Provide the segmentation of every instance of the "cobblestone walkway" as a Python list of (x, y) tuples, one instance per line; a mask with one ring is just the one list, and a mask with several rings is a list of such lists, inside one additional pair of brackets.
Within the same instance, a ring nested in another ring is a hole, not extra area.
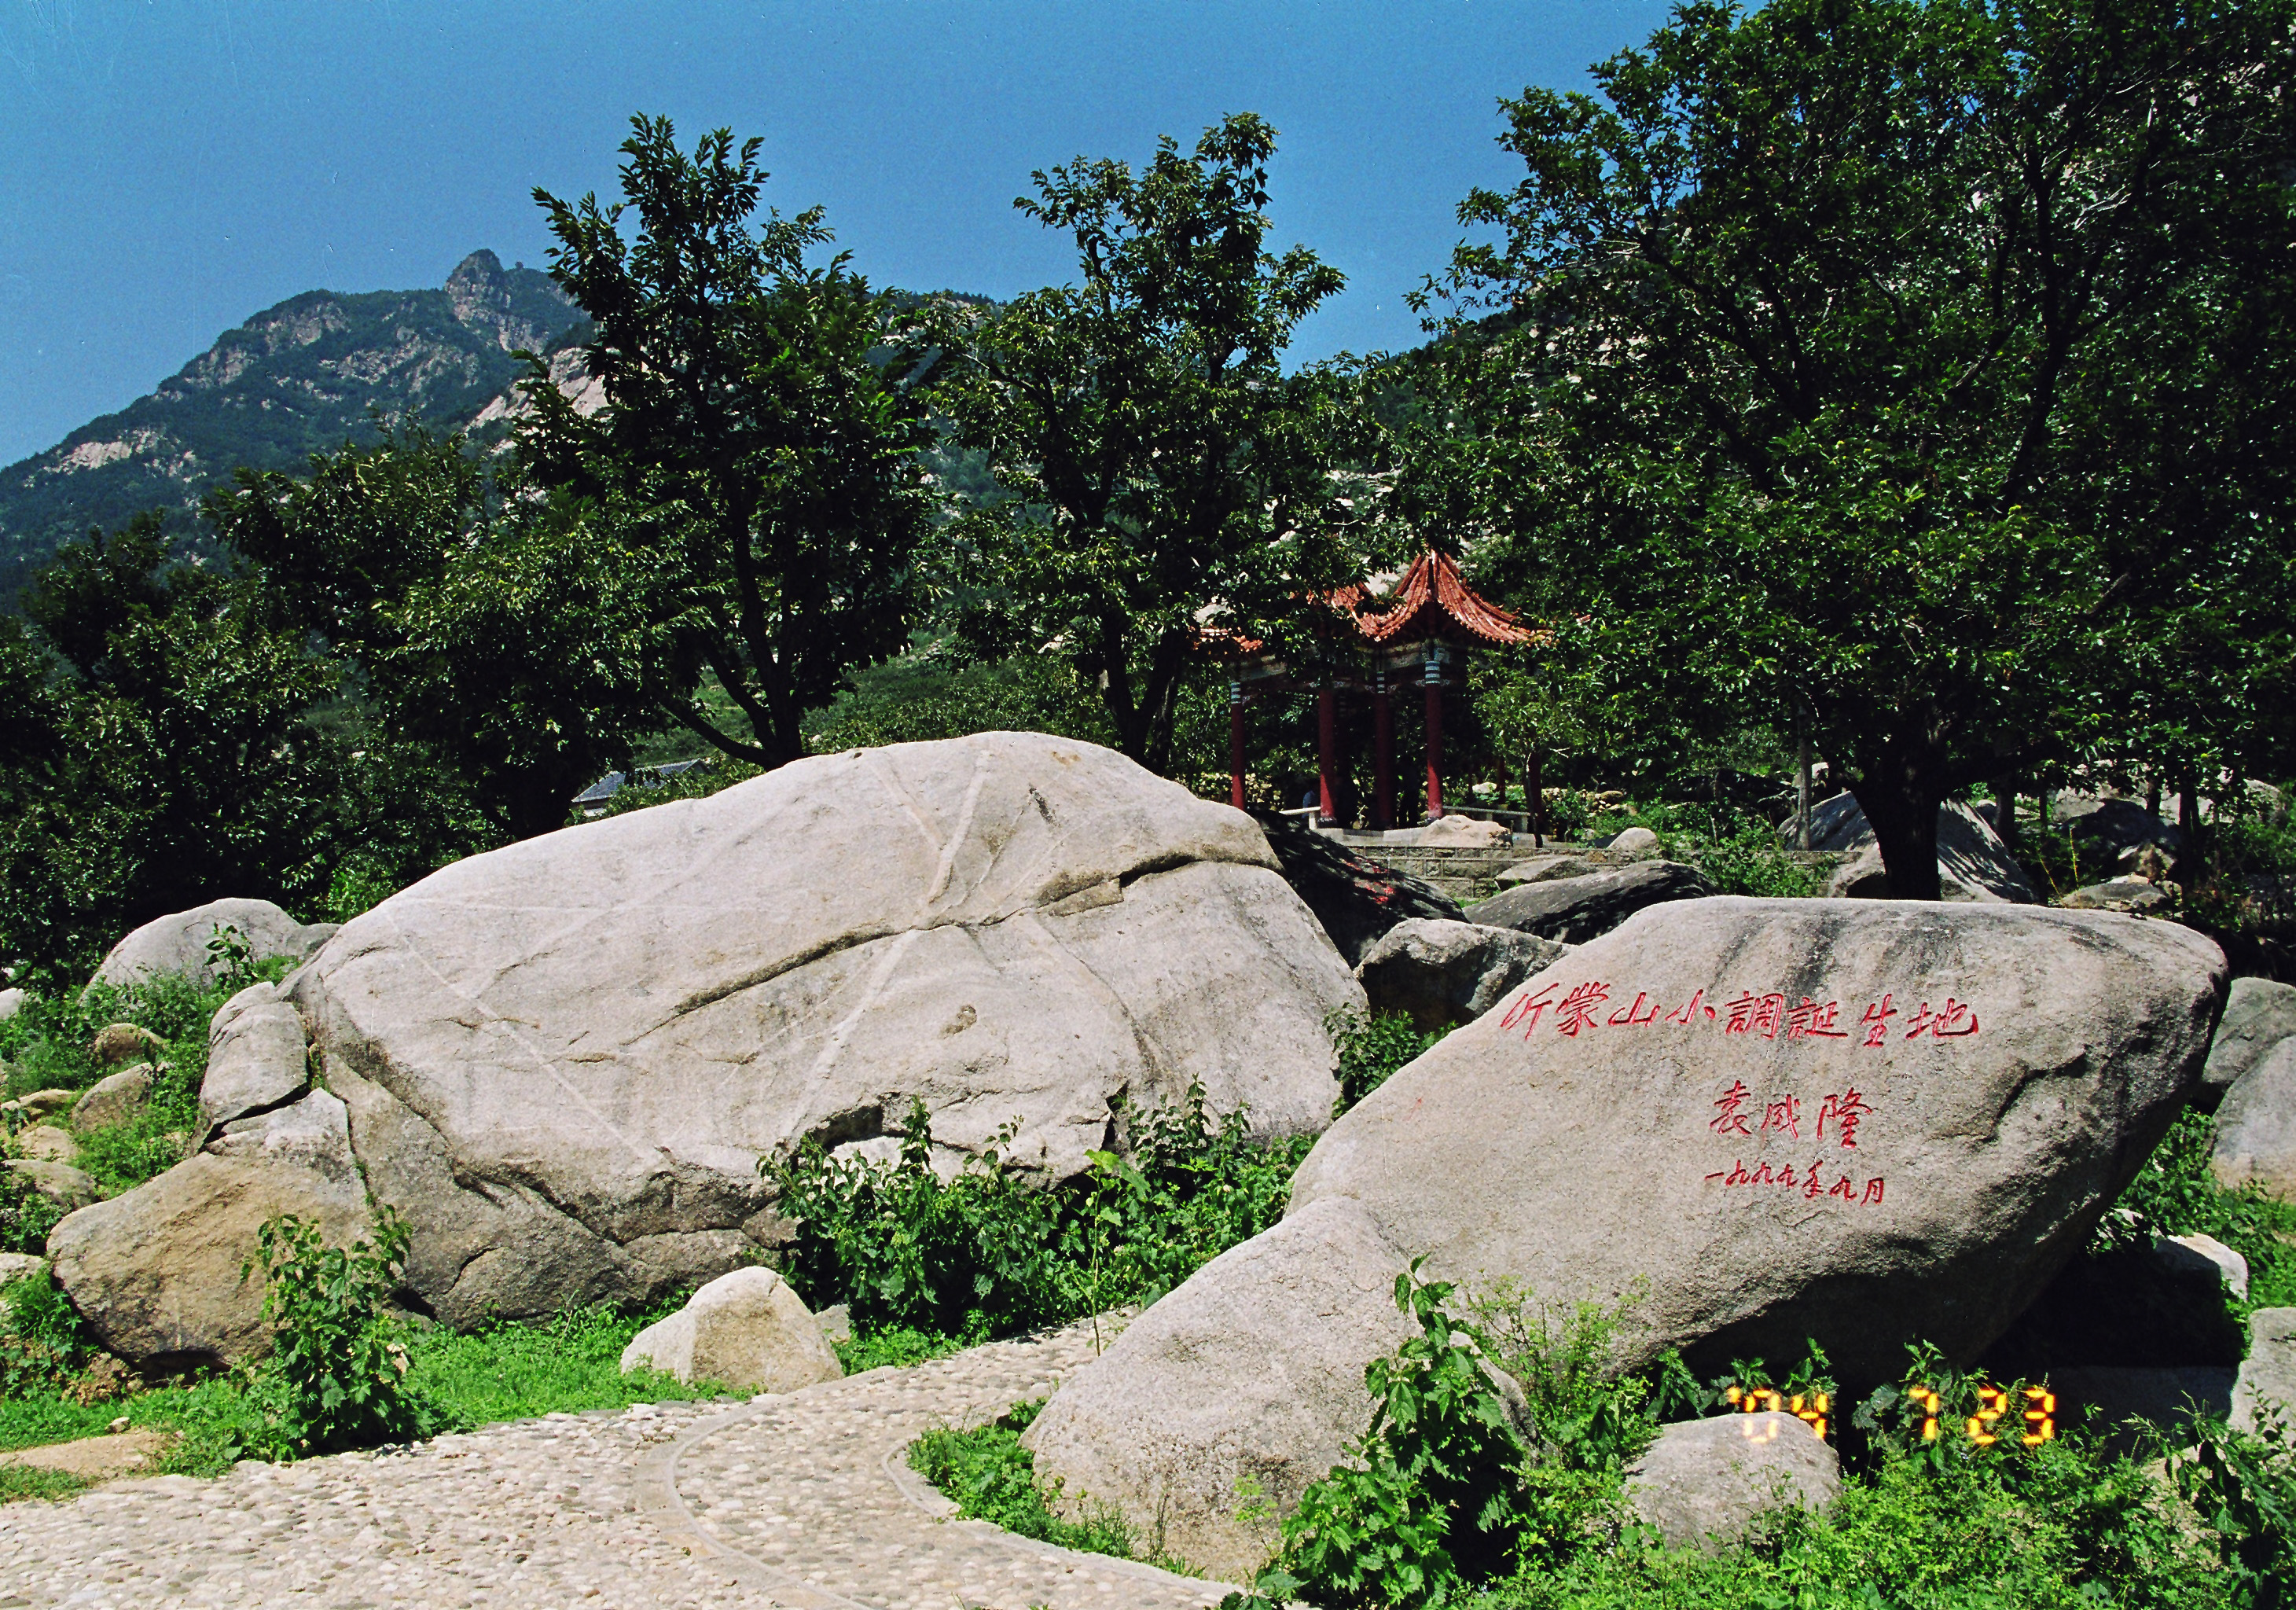
[(906, 1468), (906, 1445), (931, 1425), (978, 1425), (1022, 1399), (1046, 1396), (1057, 1378), (1093, 1356), (1088, 1323), (1026, 1342), (998, 1343), (907, 1370), (886, 1369), (743, 1406), (667, 1404), (519, 1422), (385, 1453), (342, 1455), (279, 1466), (247, 1463), (215, 1482), (173, 1476), (118, 1483), (61, 1504), (23, 1502), (0, 1507), (0, 1610), (55, 1606), (150, 1610), (167, 1606), (782, 1606), (785, 1610), (1077, 1610), (1080, 1606), (1168, 1610), (1214, 1605), (1226, 1589), (1128, 1563), (1050, 1548), (964, 1520)]

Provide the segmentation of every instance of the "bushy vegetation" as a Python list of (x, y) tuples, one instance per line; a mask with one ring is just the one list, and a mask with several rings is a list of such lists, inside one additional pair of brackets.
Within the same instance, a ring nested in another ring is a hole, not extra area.
[(1406, 1014), (1397, 1012), (1367, 1014), (1342, 1009), (1333, 1014), (1324, 1023), (1337, 1052), (1336, 1079), (1341, 1088), (1332, 1115), (1337, 1118), (1379, 1088), (1389, 1077), (1441, 1039), (1449, 1029), (1418, 1030)]
[(2147, 1244), (2156, 1236), (2206, 1234), (2231, 1247), (2247, 1261), (2250, 1275), (2248, 1309), (2296, 1305), (2296, 1206), (2272, 1196), (2253, 1182), (2229, 1191), (2218, 1185), (2209, 1168), (2214, 1138), (2214, 1119), (2204, 1113), (2189, 1110), (2180, 1115), (2115, 1207), (2100, 1220), (2094, 1250)]
[(1215, 1121), (1197, 1085), (1175, 1109), (1144, 1112), (1125, 1105), (1116, 1114), (1126, 1149), (1094, 1151), (1087, 1178), (1048, 1189), (1012, 1162), (1009, 1129), (946, 1179), (935, 1168), (929, 1115), (918, 1102), (902, 1122), (897, 1160), (839, 1159), (809, 1140), (789, 1157), (760, 1163), (779, 1189), (780, 1210), (799, 1227), (785, 1273), (812, 1308), (847, 1303), (857, 1338), (905, 1330), (923, 1335), (988, 1339), (1155, 1299), (1222, 1251), (1265, 1229), (1279, 1217), (1306, 1140), (1256, 1143), (1241, 1110)]

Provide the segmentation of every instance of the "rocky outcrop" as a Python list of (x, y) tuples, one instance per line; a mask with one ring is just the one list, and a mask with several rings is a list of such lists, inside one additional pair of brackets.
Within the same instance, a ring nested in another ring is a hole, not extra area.
[(300, 1097), (310, 1086), (304, 1027), (300, 1016), (271, 983), (257, 983), (232, 997), (210, 1021), (209, 1057), (200, 1092), (200, 1133), (202, 1140), (226, 1123), (280, 1106)]
[(69, 1213), (95, 1202), (99, 1193), (93, 1177), (67, 1162), (33, 1158), (0, 1161), (0, 1170), (15, 1175), (47, 1201)]
[(1656, 1442), (1626, 1473), (1628, 1499), (1639, 1521), (1657, 1531), (1670, 1548), (1696, 1547), (1713, 1553), (1740, 1539), (1756, 1516), (1786, 1507), (1817, 1511), (1832, 1507), (1841, 1494), (1840, 1460), (1833, 1448), (1794, 1414), (1767, 1409), (1676, 1423), (1662, 1427)]
[(1398, 924), (1373, 945), (1355, 971), (1374, 1013), (1399, 1012), (1409, 1015), (1417, 1028), (1425, 1031), (1472, 1021), (1505, 998), (1517, 985), (1567, 953), (1564, 944), (1510, 929), (1435, 919), (1412, 919)]
[(1398, 923), (1414, 918), (1461, 920), (1458, 903), (1425, 881), (1357, 855), (1344, 845), (1272, 811), (1253, 811), (1253, 818), (1261, 828), (1286, 883), (1308, 907), (1349, 966), (1358, 964), (1370, 946)]
[(1250, 1482), (1283, 1513), (1295, 1507), (1304, 1488), (1335, 1465), (1368, 1427), (1373, 1404), (1362, 1383), (1365, 1367), (1416, 1333), (1392, 1299), (1393, 1281), (1406, 1257), (1354, 1203), (1336, 1199), (1291, 1216), (1266, 1234), (1224, 1253), (1137, 1318), (1108, 1351), (1056, 1391), (1023, 1439), (1040, 1476), (1059, 1481), (1070, 1506), (1111, 1505), (1160, 1529), (1163, 1547), (1213, 1578), (1247, 1582), (1281, 1542), (1274, 1524), (1241, 1517), (1240, 1483)]
[(444, 1320), (551, 1312), (566, 1302), (641, 1298), (755, 1261), (774, 1225), (757, 1158), (808, 1138), (842, 1146), (891, 1133), (915, 1099), (931, 1108), (935, 1142), (952, 1154), (980, 1149), (1017, 1121), (1010, 1158), (1050, 1179), (1079, 1173), (1109, 1137), (1114, 1104), (1176, 1105), (1199, 1080), (1213, 1113), (1246, 1109), (1264, 1136), (1320, 1130), (1336, 1093), (1325, 1017), (1364, 998), (1246, 815), (1193, 797), (1111, 752), (1039, 734), (988, 735), (813, 758), (709, 797), (602, 819), (456, 863), (348, 925), (294, 981), (291, 994), (323, 1058), (324, 1084), (342, 1097), (370, 1187), (413, 1227), (407, 1284)]
[[(1942, 898), (1957, 902), (2035, 904), (2040, 899), (1990, 823), (1966, 804), (1956, 801), (1939, 805), (1936, 831)], [(1876, 839), (1854, 795), (1844, 792), (1812, 808), (1810, 848), (1846, 857), (1829, 881), (1828, 894), (1836, 898), (1879, 898), (1886, 893), (1887, 877)], [(1779, 830), (1782, 844), (1794, 830), (1790, 822)]]
[(269, 1218), (290, 1212), (316, 1222), (328, 1244), (341, 1245), (366, 1233), (369, 1220), (341, 1101), (324, 1090), (290, 1106), (228, 1125), (201, 1152), (136, 1188), (70, 1214), (49, 1233), (48, 1248), (56, 1279), (106, 1349), (149, 1374), (244, 1360), (267, 1351), (270, 1332), (260, 1318), (262, 1281), (241, 1273), (258, 1250), (257, 1230)]
[(1506, 868), (1498, 874), (1496, 881), (1502, 890), (1521, 883), (1547, 882), (1591, 875), (1606, 869), (1603, 866), (1583, 856), (1572, 855), (1535, 856)]
[(2226, 1093), (2284, 1041), (2296, 1036), (2296, 987), (2256, 976), (2234, 979), (2203, 1070), (2202, 1088), (2195, 1094), (2195, 1105), (2214, 1112)]
[[(1484, 1287), (1509, 1280), (1552, 1305), (1594, 1302), (1619, 1310), (1615, 1359), (1628, 1368), (1678, 1346), (1702, 1371), (1742, 1358), (1792, 1358), (1815, 1338), (1851, 1395), (1901, 1372), (1908, 1342), (1926, 1338), (1964, 1365), (1976, 1359), (2085, 1243), (2100, 1213), (2140, 1168), (2196, 1082), (2224, 982), (2221, 952), (2182, 926), (2043, 908), (1726, 898), (1652, 907), (1546, 970), (1506, 1006), (1448, 1035), (1336, 1121), (1296, 1173), (1284, 1223), (1201, 1269), (1100, 1361), (1055, 1392), (1039, 1423), (1067, 1427), (1045, 1472), (1070, 1475), (1139, 1516), (1182, 1472), (1250, 1471), (1267, 1462), (1313, 1479), (1312, 1440), (1285, 1429), (1292, 1402), (1343, 1402), (1387, 1341), (1377, 1329), (1386, 1284), (1419, 1255), (1429, 1277)], [(1213, 1316), (1236, 1327), (1233, 1370), (1199, 1372), (1195, 1334), (1174, 1335), (1177, 1316)], [(1308, 1273), (1295, 1251), (1309, 1225), (1348, 1227), (1347, 1280)]]
[(134, 1118), (148, 1103), (157, 1078), (157, 1069), (145, 1063), (109, 1075), (83, 1093), (70, 1111), (73, 1128), (83, 1130), (115, 1126)]
[(2237, 1429), (2254, 1431), (2262, 1420), (2276, 1417), (2284, 1425), (2296, 1431), (2296, 1308), (2281, 1307), (2257, 1310), (2250, 1317), (2250, 1345), (2233, 1387), (2230, 1418)]
[(1656, 855), (1661, 846), (1658, 834), (1651, 829), (1637, 826), (1623, 830), (1610, 841), (1607, 849), (1614, 854), (1631, 857)]
[(1646, 907), (1712, 895), (1715, 886), (1698, 870), (1677, 862), (1652, 860), (1584, 875), (1519, 884), (1471, 908), (1467, 915), (1472, 923), (1513, 929), (1567, 943), (1579, 943), (1605, 934)]
[(2210, 1169), (2220, 1184), (2234, 1188), (2253, 1182), (2276, 1196), (2296, 1201), (2296, 1038), (2280, 1040), (2226, 1091), (2217, 1113)]
[(683, 1382), (709, 1381), (751, 1392), (785, 1392), (842, 1376), (841, 1366), (819, 1322), (779, 1274), (758, 1267), (731, 1271), (705, 1285), (676, 1313), (639, 1332), (619, 1357), (623, 1373), (647, 1367)]
[(173, 973), (193, 974), (211, 983), (223, 976), (222, 965), (208, 946), (220, 930), (235, 929), (243, 937), (255, 960), (281, 956), (303, 961), (335, 931), (333, 924), (302, 924), (268, 900), (226, 899), (154, 920), (131, 932), (107, 954), (93, 976), (97, 982), (123, 985), (145, 976)]

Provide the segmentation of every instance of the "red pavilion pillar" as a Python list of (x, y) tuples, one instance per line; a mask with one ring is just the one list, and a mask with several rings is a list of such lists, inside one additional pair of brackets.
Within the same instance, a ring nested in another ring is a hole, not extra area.
[(1231, 782), (1230, 803), (1240, 810), (1245, 809), (1244, 758), (1244, 712), (1245, 698), (1242, 681), (1231, 682), (1230, 700), (1231, 711), (1230, 743)]
[(1441, 661), (1432, 648), (1425, 665), (1426, 731), (1426, 809), (1428, 821), (1439, 820), (1443, 813), (1440, 776), (1441, 752)]
[(1336, 767), (1335, 696), (1332, 686), (1327, 683), (1318, 689), (1317, 702), (1319, 779), (1318, 824), (1325, 825), (1334, 824), (1337, 817), (1332, 778)]
[(1387, 674), (1384, 669), (1374, 672), (1374, 807), (1373, 826), (1384, 831), (1394, 826), (1392, 727)]

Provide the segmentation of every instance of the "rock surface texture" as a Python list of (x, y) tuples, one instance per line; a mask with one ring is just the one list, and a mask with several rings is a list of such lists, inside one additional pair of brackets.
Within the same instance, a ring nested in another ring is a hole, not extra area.
[(1765, 1411), (1673, 1423), (1661, 1428), (1658, 1440), (1627, 1473), (1628, 1499), (1641, 1522), (1656, 1529), (1670, 1548), (1696, 1547), (1712, 1551), (1738, 1540), (1756, 1516), (1788, 1506), (1818, 1512), (1838, 1500), (1841, 1491), (1839, 1458), (1834, 1449), (1792, 1413)]
[(2279, 1041), (2226, 1091), (2217, 1113), (2210, 1170), (2220, 1183), (2232, 1188), (2253, 1181), (2275, 1195), (2296, 1199), (2296, 1038)]
[(108, 952), (94, 975), (95, 982), (120, 985), (146, 975), (194, 973), (212, 982), (222, 974), (207, 947), (220, 928), (236, 928), (247, 941), (255, 960), (283, 955), (302, 961), (336, 931), (333, 924), (302, 924), (268, 900), (226, 899), (154, 920), (131, 932)]
[(2229, 1088), (2285, 1040), (2296, 1036), (2296, 987), (2256, 976), (2233, 979), (2203, 1072), (2202, 1089), (2195, 1093), (2195, 1104), (2215, 1111)]
[(301, 1096), (310, 1086), (303, 1021), (274, 984), (258, 983), (231, 997), (210, 1021), (209, 1059), (200, 1091), (200, 1131), (203, 1139), (222, 1124), (276, 1107)]
[(1422, 1031), (1470, 1022), (1505, 998), (1517, 985), (1567, 953), (1563, 943), (1505, 928), (1436, 919), (1412, 919), (1398, 924), (1373, 945), (1355, 971), (1374, 1012), (1406, 1012)]
[[(2039, 897), (1993, 826), (1964, 802), (1948, 801), (1938, 808), (1937, 844), (1942, 896), (1947, 901), (2038, 903)], [(1811, 809), (1811, 848), (1848, 856), (1832, 877), (1827, 893), (1835, 898), (1872, 898), (1886, 890), (1886, 876), (1875, 836), (1854, 796), (1843, 792)], [(1792, 830), (1791, 822), (1780, 830), (1782, 844)]]
[(146, 1371), (243, 1360), (268, 1350), (269, 1333), (260, 1318), (262, 1280), (241, 1273), (257, 1250), (257, 1228), (275, 1214), (291, 1212), (316, 1221), (328, 1244), (341, 1245), (365, 1234), (369, 1225), (365, 1195), (352, 1155), (343, 1102), (321, 1089), (286, 1107), (226, 1125), (201, 1152), (134, 1190), (70, 1213), (50, 1232), (48, 1248), (56, 1279), (109, 1351)]
[[(1896, 1376), (1915, 1337), (1972, 1361), (2083, 1244), (2098, 1215), (2141, 1166), (2196, 1080), (2224, 982), (2221, 952), (2192, 930), (2125, 917), (2019, 908), (1726, 898), (1654, 907), (1545, 971), (1507, 1005), (1447, 1037), (1335, 1122), (1296, 1173), (1285, 1221), (1202, 1269), (1044, 1409), (1040, 1468), (1144, 1516), (1168, 1500), (1217, 1514), (1230, 1473), (1280, 1469), (1279, 1503), (1318, 1474), (1341, 1427), (1362, 1428), (1364, 1367), (1392, 1343), (1391, 1279), (1422, 1254), (1427, 1276), (1477, 1287), (1513, 1279), (1548, 1303), (1620, 1306), (1619, 1359), (1630, 1367), (1680, 1345), (1700, 1369), (1737, 1358), (1798, 1356), (1807, 1338), (1824, 1346), (1848, 1392)], [(1346, 1255), (1315, 1250), (1344, 1227)]]
[(626, 1373), (645, 1366), (685, 1382), (707, 1379), (750, 1392), (786, 1392), (842, 1377), (841, 1367), (819, 1323), (779, 1274), (758, 1267), (734, 1270), (706, 1284), (676, 1313), (639, 1332), (621, 1354), (620, 1368)]
[(1083, 1368), (1050, 1401), (1024, 1437), (1040, 1476), (1062, 1481), (1065, 1500), (1081, 1509), (1105, 1503), (1160, 1531), (1165, 1547), (1210, 1574), (1246, 1581), (1281, 1544), (1276, 1526), (1239, 1519), (1238, 1483), (1249, 1478), (1285, 1513), (1295, 1507), (1304, 1488), (1339, 1461), (1368, 1425), (1373, 1404), (1362, 1384), (1364, 1367), (1415, 1333), (1392, 1301), (1393, 1277), (1405, 1259), (1355, 1203), (1338, 1199), (1290, 1217), (1261, 1236), (1226, 1253), (1140, 1316), (1108, 1352)]
[(115, 1125), (132, 1118), (147, 1105), (158, 1072), (147, 1063), (117, 1072), (98, 1081), (81, 1096), (71, 1109), (71, 1122), (76, 1128), (84, 1129)]
[(399, 893), (345, 927), (291, 982), (291, 995), (323, 1056), (324, 1084), (343, 1097), (369, 1187), (411, 1224), (408, 1283), (442, 1320), (550, 1313), (565, 1302), (646, 1296), (756, 1261), (770, 1216), (757, 1158), (811, 1138), (833, 1147), (893, 1133), (915, 1099), (930, 1107), (938, 1146), (972, 1152), (1018, 1120), (1008, 1157), (1054, 1179), (1079, 1173), (1107, 1138), (1113, 1101), (1174, 1105), (1200, 1080), (1215, 1113), (1246, 1107), (1261, 1135), (1319, 1131), (1336, 1093), (1325, 1015), (1363, 1003), (1359, 989), (1245, 814), (1194, 798), (1110, 751), (1037, 734), (988, 735), (812, 758), (709, 797), (602, 819), (464, 860)]
[(2296, 1308), (2258, 1309), (2251, 1315), (2249, 1354), (2241, 1366), (2233, 1391), (2231, 1420), (2238, 1429), (2253, 1430), (2264, 1417), (2276, 1417), (2292, 1430), (2296, 1430)]
[(1503, 890), (1518, 884), (1547, 882), (1591, 875), (1606, 869), (1595, 861), (1578, 855), (1537, 856), (1500, 871), (1496, 881)]
[(1519, 884), (1472, 907), (1466, 916), (1471, 922), (1512, 929), (1568, 943), (1579, 943), (1605, 934), (1646, 907), (1711, 895), (1715, 888), (1697, 869), (1671, 861), (1652, 860), (1589, 875)]
[(1361, 856), (1344, 845), (1272, 811), (1253, 811), (1253, 818), (1261, 828), (1287, 883), (1308, 907), (1350, 967), (1359, 962), (1369, 947), (1399, 922), (1414, 918), (1461, 920), (1458, 903), (1427, 882)]
[(1491, 848), (1506, 845), (1512, 839), (1511, 831), (1502, 823), (1453, 813), (1429, 824), (1422, 831), (1416, 843), (1431, 847)]
[(2067, 908), (2107, 910), (2150, 915), (2167, 910), (2172, 900), (2169, 893), (2150, 881), (2131, 876), (2078, 888), (2063, 897), (2060, 903)]

